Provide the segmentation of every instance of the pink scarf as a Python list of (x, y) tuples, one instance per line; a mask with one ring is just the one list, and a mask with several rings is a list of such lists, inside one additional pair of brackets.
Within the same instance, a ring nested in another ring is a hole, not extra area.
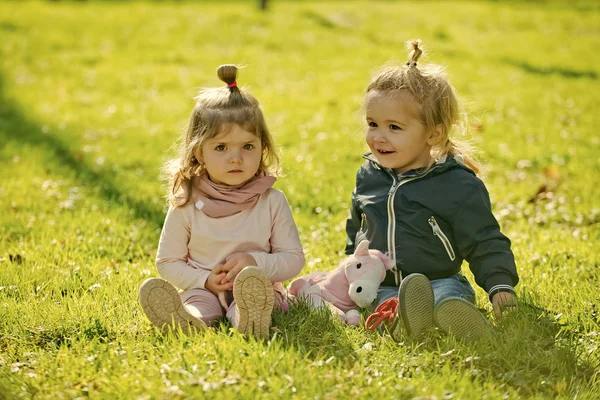
[(275, 177), (264, 173), (260, 173), (248, 181), (238, 186), (221, 186), (211, 182), (206, 174), (194, 179), (194, 186), (196, 190), (194, 202), (200, 200), (203, 204), (202, 211), (208, 216), (214, 218), (229, 216), (244, 210), (252, 208), (258, 201), (260, 195), (267, 191), (276, 181)]

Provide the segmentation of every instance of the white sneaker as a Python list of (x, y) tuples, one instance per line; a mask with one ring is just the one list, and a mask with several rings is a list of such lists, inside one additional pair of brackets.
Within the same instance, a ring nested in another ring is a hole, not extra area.
[(206, 329), (205, 323), (201, 320), (191, 315), (185, 308), (175, 287), (165, 280), (158, 278), (149, 278), (142, 283), (139, 292), (139, 301), (148, 319), (156, 326), (166, 332), (170, 328), (181, 327), (182, 331), (187, 334), (193, 331), (200, 331)]
[(248, 266), (241, 271), (235, 279), (233, 289), (233, 294), (239, 314), (239, 321), (237, 329), (242, 333), (247, 334), (252, 334), (258, 339), (267, 339), (269, 336), (269, 331), (271, 324), (271, 318), (274, 302), (274, 291), (271, 283), (256, 266)]

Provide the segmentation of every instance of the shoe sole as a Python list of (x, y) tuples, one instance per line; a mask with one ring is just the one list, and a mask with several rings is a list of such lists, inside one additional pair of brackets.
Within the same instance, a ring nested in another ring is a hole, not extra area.
[(244, 334), (252, 334), (258, 339), (267, 339), (269, 336), (269, 331), (271, 324), (271, 318), (274, 302), (274, 293), (271, 282), (264, 276), (257, 267), (245, 267), (237, 276), (234, 282), (233, 293), (239, 313), (238, 331)]
[(435, 308), (434, 317), (436, 325), (441, 329), (448, 334), (453, 335), (458, 339), (469, 339), (474, 340), (486, 338), (491, 338), (493, 335), (492, 327), (487, 319), (473, 304), (462, 298), (448, 298), (441, 301)]
[(399, 313), (405, 328), (410, 337), (417, 337), (421, 335), (426, 331), (434, 326), (433, 314), (434, 302), (434, 296), (430, 281), (423, 274), (411, 274), (404, 279), (401, 283), (398, 296), (399, 300)]
[[(400, 316), (397, 315), (393, 320), (390, 326), (389, 331), (389, 332), (391, 336), (394, 341), (399, 342), (401, 341), (401, 328), (403, 325), (403, 323)], [(382, 325), (379, 329), (383, 329)], [(380, 334), (384, 331), (380, 330)]]
[(186, 310), (176, 289), (169, 283), (163, 279), (155, 278), (150, 278), (142, 283), (139, 292), (139, 301), (148, 319), (157, 327), (165, 331), (177, 327), (181, 327), (182, 331), (187, 334), (196, 331), (204, 330), (206, 326), (203, 321), (193, 316)]

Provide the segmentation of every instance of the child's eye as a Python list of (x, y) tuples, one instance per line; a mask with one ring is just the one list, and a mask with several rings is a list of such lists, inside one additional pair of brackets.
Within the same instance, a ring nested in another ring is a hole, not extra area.
[(402, 128), (397, 125), (393, 124), (392, 124), (389, 126), (390, 130), (402, 130)]
[(216, 146), (215, 149), (217, 151), (224, 151), (226, 149), (225, 145), (221, 145), (223, 144)]
[(255, 148), (256, 147), (252, 144), (247, 144), (242, 147), (246, 150), (251, 150)]
[(371, 127), (376, 128), (377, 126), (377, 124), (375, 122), (371, 121), (372, 122), (368, 122), (368, 126)]

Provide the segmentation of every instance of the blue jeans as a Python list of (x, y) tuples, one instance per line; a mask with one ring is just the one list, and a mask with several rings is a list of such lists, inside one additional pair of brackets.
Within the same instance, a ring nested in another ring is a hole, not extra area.
[[(456, 274), (447, 278), (439, 279), (430, 281), (434, 295), (434, 306), (445, 298), (456, 297), (462, 298), (474, 304), (475, 304), (475, 292), (473, 288), (466, 278), (461, 274)], [(398, 287), (392, 286), (381, 286), (378, 291), (378, 295), (375, 304), (378, 306), (387, 299), (398, 296)]]

